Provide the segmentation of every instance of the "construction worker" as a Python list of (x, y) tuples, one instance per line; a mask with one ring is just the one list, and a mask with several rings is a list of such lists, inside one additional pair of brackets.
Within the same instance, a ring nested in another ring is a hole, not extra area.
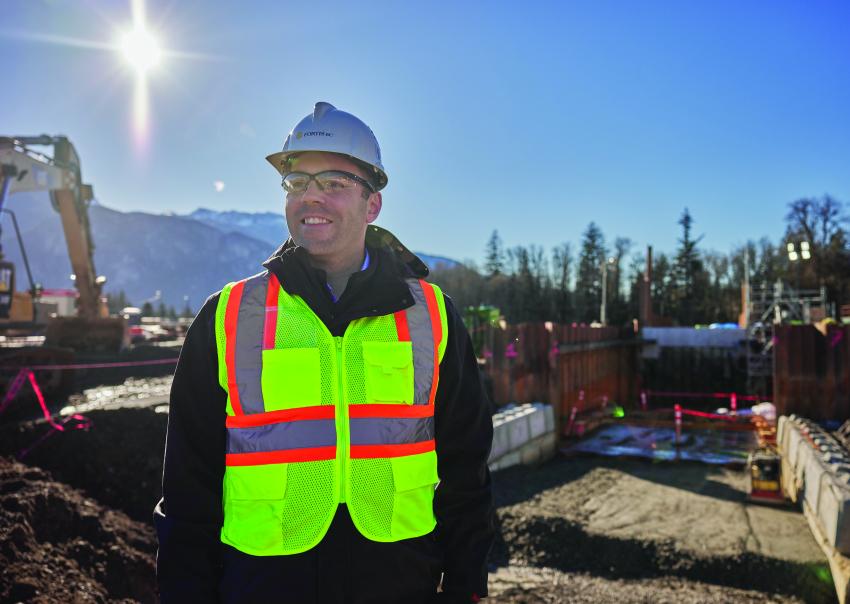
[(207, 300), (188, 332), (172, 385), (163, 474), (163, 497), (153, 513), (159, 538), (157, 573), (162, 602), (364, 603), (475, 602), (488, 593), (486, 559), (493, 537), (491, 486), (487, 463), (493, 427), (468, 333), (450, 299), (424, 279), (429, 269), (390, 233), (371, 224), (378, 217), (387, 180), (375, 135), (360, 119), (321, 101), (287, 136), (282, 151), (266, 158), (281, 173), (290, 238), (263, 264), (265, 271), (227, 286)]

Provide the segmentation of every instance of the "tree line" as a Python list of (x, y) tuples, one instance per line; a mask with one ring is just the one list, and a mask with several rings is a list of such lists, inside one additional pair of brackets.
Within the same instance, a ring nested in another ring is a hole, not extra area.
[[(654, 253), (651, 287), (654, 314), (679, 325), (737, 322), (741, 307), (741, 288), (748, 267), (750, 283), (771, 286), (778, 280), (795, 289), (826, 289), (827, 299), (836, 307), (850, 303), (850, 234), (845, 204), (829, 195), (818, 198), (801, 198), (788, 204), (784, 234), (774, 242), (766, 237), (739, 245), (726, 253), (700, 249), (701, 237), (694, 237), (695, 219), (686, 207), (678, 219), (681, 236), (673, 253)], [(445, 290), (459, 307), (496, 306), (508, 322), (545, 321), (588, 324), (600, 319), (604, 278), (608, 325), (623, 325), (638, 317), (640, 288), (647, 257), (629, 238), (620, 236), (608, 242), (599, 226), (593, 221), (585, 229), (577, 248), (567, 242), (548, 250), (536, 244), (505, 247), (498, 231), (494, 231), (485, 245), (484, 263), (480, 268), (472, 261), (433, 271), (431, 279)], [(808, 259), (799, 255), (803, 241), (808, 245)], [(788, 244), (793, 244), (798, 260), (790, 260)]]
[[(155, 307), (151, 301), (145, 301), (140, 309), (142, 317), (154, 317), (165, 318), (175, 320), (178, 318), (190, 318), (194, 317), (194, 312), (187, 302), (183, 309), (179, 314), (173, 305), (165, 305), (162, 301)], [(121, 311), (125, 308), (134, 306), (127, 296), (124, 290), (120, 290), (118, 293), (106, 293), (106, 301), (109, 314), (115, 316), (121, 314)]]

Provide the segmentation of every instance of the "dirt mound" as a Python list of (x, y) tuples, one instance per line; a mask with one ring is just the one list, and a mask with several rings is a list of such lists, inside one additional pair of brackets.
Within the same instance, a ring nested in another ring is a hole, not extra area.
[[(90, 430), (70, 430), (60, 433), (55, 432), (30, 452), (23, 460), (26, 464), (46, 469), (58, 480), (81, 490), (101, 504), (123, 511), (133, 519), (150, 524), (154, 506), (161, 495), (161, 479), (167, 415), (148, 408), (123, 408), (125, 409), (86, 411), (84, 415), (94, 423)], [(42, 421), (0, 426), (0, 455), (14, 456), (51, 430), (50, 426)]]
[(44, 603), (65, 602), (107, 602), (124, 601), (155, 602), (155, 537), (151, 528), (130, 519), (122, 513), (107, 509), (64, 484), (57, 482), (45, 471), (0, 456), (0, 601)]

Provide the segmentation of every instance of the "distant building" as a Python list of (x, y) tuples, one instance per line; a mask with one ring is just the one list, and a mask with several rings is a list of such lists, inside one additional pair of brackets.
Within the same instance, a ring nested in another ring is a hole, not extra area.
[(66, 289), (56, 288), (54, 289), (44, 289), (41, 294), (40, 302), (47, 304), (55, 304), (57, 316), (76, 316), (77, 297), (80, 295), (76, 289)]

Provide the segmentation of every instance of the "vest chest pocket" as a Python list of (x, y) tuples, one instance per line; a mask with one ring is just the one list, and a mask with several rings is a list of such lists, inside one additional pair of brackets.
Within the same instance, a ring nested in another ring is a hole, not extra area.
[(320, 358), (318, 348), (288, 348), (266, 350), (262, 351), (262, 363), (261, 384), (265, 412), (271, 411), (321, 405), (321, 395)]
[(412, 349), (412, 342), (363, 342), (363, 353), (365, 380), (366, 404), (413, 404), (414, 398), (414, 373)]

